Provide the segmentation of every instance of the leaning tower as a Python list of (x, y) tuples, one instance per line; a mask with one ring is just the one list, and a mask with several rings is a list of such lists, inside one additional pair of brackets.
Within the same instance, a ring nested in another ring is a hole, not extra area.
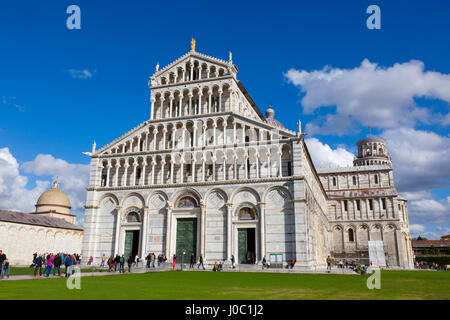
[(353, 161), (354, 166), (379, 165), (387, 165), (392, 166), (391, 159), (387, 152), (387, 142), (384, 140), (371, 138), (358, 141), (357, 143), (358, 157)]

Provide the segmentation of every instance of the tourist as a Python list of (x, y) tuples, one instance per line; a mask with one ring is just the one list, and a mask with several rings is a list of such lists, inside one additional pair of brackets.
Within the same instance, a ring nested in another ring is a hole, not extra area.
[(235, 258), (233, 254), (231, 257), (232, 268), (235, 269)]
[(9, 278), (9, 277), (9, 260), (6, 258), (3, 262), (3, 266), (1, 270), (1, 279), (3, 279), (6, 274), (7, 278)]
[(203, 257), (201, 254), (199, 257), (199, 262), (198, 269), (199, 269), (201, 265), (204, 271), (205, 269), (204, 264)]
[(176, 261), (176, 256), (174, 253), (173, 258), (173, 271), (175, 271)]
[(265, 255), (262, 260), (262, 268), (263, 270), (265, 266), (266, 268), (266, 263), (267, 263)]
[(326, 260), (327, 264), (327, 270), (331, 270), (331, 264), (332, 260), (330, 256), (328, 256)]
[(90, 256), (88, 263), (88, 265), (91, 265), (93, 262), (94, 261), (93, 256)]
[(53, 271), (53, 275), (54, 277), (57, 269), (58, 271), (58, 276), (60, 276), (60, 269), (62, 262), (60, 254), (57, 254), (54, 259), (53, 261), (54, 267)]
[(129, 269), (130, 274), (131, 272), (131, 267), (134, 261), (132, 258), (132, 256), (130, 255), (127, 261), (127, 262)]
[(114, 259), (115, 264), (115, 268), (114, 271), (119, 271), (120, 274), (120, 257), (117, 253), (116, 256)]
[(111, 266), (113, 262), (113, 257), (112, 255), (108, 258), (107, 263), (109, 272), (110, 270), (111, 272)]
[(64, 263), (65, 267), (65, 277), (69, 277), (70, 273), (70, 271), (72, 268), (73, 263), (73, 259), (71, 255), (68, 255), (65, 259)]
[(100, 267), (104, 267), (105, 265), (106, 257), (104, 253), (101, 258), (101, 262)]
[(151, 263), (152, 261), (152, 257), (151, 253), (148, 253), (148, 254), (145, 259), (146, 261), (146, 268), (150, 268)]
[(190, 264), (190, 269), (192, 269), (192, 268), (196, 263), (196, 258), (194, 252), (191, 253)]
[(49, 254), (47, 260), (47, 264), (45, 269), (44, 272), (46, 275), (46, 277), (49, 277), (51, 271), (53, 267), (53, 262), (54, 258), (53, 254)]
[(3, 264), (6, 259), (6, 255), (4, 254), (2, 250), (0, 250), (0, 270), (2, 270)]
[(121, 273), (125, 273), (125, 267), (124, 269), (125, 259), (123, 254), (119, 259), (120, 266), (119, 270), (119, 274), (121, 271)]
[(35, 264), (34, 268), (35, 268), (34, 272), (34, 276), (36, 276), (38, 268), (39, 270), (39, 276), (42, 276), (42, 271), (43, 259), (42, 255), (38, 255), (35, 260)]

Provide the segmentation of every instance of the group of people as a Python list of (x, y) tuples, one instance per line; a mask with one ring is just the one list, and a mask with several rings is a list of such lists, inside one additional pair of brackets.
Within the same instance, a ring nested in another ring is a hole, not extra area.
[(441, 270), (446, 271), (450, 269), (448, 266), (449, 265), (440, 265), (434, 262), (430, 263), (430, 262), (421, 261), (423, 262), (415, 262), (415, 267), (416, 269), (427, 270)]
[[(34, 268), (34, 275), (36, 278), (38, 271), (40, 276), (44, 275), (44, 276), (48, 277), (53, 269), (53, 276), (55, 276), (57, 271), (59, 276), (61, 276), (61, 266), (65, 266), (65, 277), (67, 277), (74, 272), (73, 266), (80, 264), (81, 260), (81, 256), (77, 253), (72, 254), (62, 253), (60, 252), (56, 254), (50, 253), (42, 254), (34, 253), (32, 263), (29, 267)], [(43, 272), (42, 269), (43, 265), (45, 267)]]
[(5, 253), (4, 254), (2, 250), (0, 250), (0, 263), (1, 279), (2, 279), (6, 276), (8, 279), (9, 277), (9, 261)]

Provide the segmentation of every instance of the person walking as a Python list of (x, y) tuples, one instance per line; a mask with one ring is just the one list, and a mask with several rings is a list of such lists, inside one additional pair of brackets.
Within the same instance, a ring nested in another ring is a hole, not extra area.
[(193, 251), (191, 254), (190, 263), (190, 268), (191, 270), (196, 263), (195, 255)]
[(201, 254), (199, 257), (199, 262), (198, 269), (199, 269), (201, 265), (204, 271), (205, 270), (203, 257)]
[(151, 253), (148, 253), (148, 254), (145, 259), (146, 261), (146, 268), (150, 268), (152, 257)]
[(54, 266), (53, 271), (53, 275), (54, 277), (57, 269), (58, 271), (58, 276), (60, 276), (60, 269), (62, 262), (60, 254), (57, 254), (54, 259), (53, 262)]
[(174, 253), (173, 258), (173, 271), (175, 271), (176, 261), (176, 256)]
[(7, 278), (9, 278), (9, 277), (9, 260), (6, 258), (3, 263), (3, 267), (1, 271), (1, 279), (3, 279), (6, 274)]
[(131, 255), (130, 255), (127, 261), (127, 262), (129, 269), (130, 274), (131, 272), (131, 267), (134, 261)]
[(235, 269), (235, 258), (233, 254), (231, 257), (232, 268)]
[(38, 269), (39, 271), (39, 276), (42, 276), (42, 271), (43, 259), (42, 255), (40, 255), (36, 257), (35, 261), (34, 272), (34, 276), (36, 276)]
[(266, 266), (267, 260), (266, 262), (266, 258), (264, 255), (262, 262), (262, 268), (263, 270)]

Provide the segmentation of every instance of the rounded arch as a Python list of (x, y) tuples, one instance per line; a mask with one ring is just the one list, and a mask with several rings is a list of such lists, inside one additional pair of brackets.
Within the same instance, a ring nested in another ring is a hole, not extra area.
[(105, 193), (99, 198), (96, 205), (100, 207), (103, 201), (104, 200), (109, 197), (111, 199), (114, 201), (116, 206), (119, 205), (120, 202), (118, 198), (115, 194), (111, 193)]
[(252, 188), (248, 187), (243, 187), (236, 189), (232, 194), (230, 198), (233, 203), (245, 202), (249, 202), (249, 198), (250, 200), (252, 198), (248, 196), (250, 195), (254, 197), (254, 199), (255, 205), (261, 201), (261, 198), (258, 192)]
[(183, 197), (188, 196), (192, 196), (197, 202), (199, 206), (200, 204), (203, 199), (200, 193), (196, 190), (192, 188), (184, 188), (174, 193), (171, 198), (170, 197), (172, 203), (176, 206), (178, 201)]
[(208, 190), (204, 198), (206, 202), (206, 206), (209, 208), (222, 208), (228, 201), (228, 196), (226, 192), (223, 189), (219, 188), (213, 188), (209, 190)]
[(145, 201), (144, 197), (140, 194), (136, 192), (131, 192), (124, 196), (120, 202), (120, 206), (126, 209), (128, 207), (135, 206), (141, 208), (145, 207)]
[(263, 202), (267, 203), (267, 198), (270, 192), (274, 191), (275, 190), (282, 190), (288, 197), (289, 198), (285, 200), (292, 200), (293, 198), (291, 192), (286, 187), (282, 186), (273, 186), (269, 188), (268, 188), (263, 196)]
[[(236, 206), (233, 212), (233, 216), (238, 218), (240, 220), (257, 220), (259, 217), (259, 211), (257, 207), (253, 204), (250, 202), (242, 202)], [(249, 209), (251, 210), (246, 210)]]

